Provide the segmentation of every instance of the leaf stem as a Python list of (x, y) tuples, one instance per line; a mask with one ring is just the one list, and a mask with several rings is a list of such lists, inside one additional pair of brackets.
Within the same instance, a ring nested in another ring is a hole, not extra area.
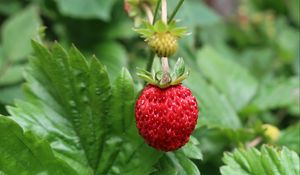
[(154, 16), (152, 24), (154, 24), (156, 22), (158, 14), (159, 9), (161, 2), (161, 0), (157, 0), (159, 1), (157, 2), (154, 14)]
[(182, 4), (183, 4), (184, 0), (180, 0), (177, 5), (175, 9), (172, 13), (168, 21), (168, 23), (171, 22), (177, 13)]

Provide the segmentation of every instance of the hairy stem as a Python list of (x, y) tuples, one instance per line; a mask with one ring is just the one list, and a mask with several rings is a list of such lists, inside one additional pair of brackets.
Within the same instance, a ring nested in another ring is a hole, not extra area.
[(257, 146), (260, 142), (261, 144), (262, 138), (260, 137), (258, 137), (256, 138), (248, 143), (247, 143), (246, 147), (249, 148)]
[(183, 4), (184, 0), (180, 0), (176, 6), (175, 10), (173, 11), (168, 21), (168, 23), (172, 21), (177, 13), (182, 4)]
[(161, 14), (161, 18), (164, 23), (167, 23), (167, 0), (162, 0), (161, 3), (161, 7), (162, 9)]
[(163, 74), (161, 82), (163, 84), (165, 84), (170, 82), (169, 69), (168, 59), (167, 57), (163, 57), (161, 58), (162, 66)]
[(142, 7), (144, 10), (148, 18), (148, 21), (151, 23), (153, 23), (154, 19), (154, 17), (151, 9), (148, 4), (143, 3), (142, 6)]
[[(161, 83), (164, 84), (169, 83), (170, 79), (169, 73), (169, 69), (168, 58), (167, 57), (163, 57), (161, 58), (163, 73)], [(161, 3), (161, 18), (163, 22), (167, 24), (167, 0), (162, 0)]]

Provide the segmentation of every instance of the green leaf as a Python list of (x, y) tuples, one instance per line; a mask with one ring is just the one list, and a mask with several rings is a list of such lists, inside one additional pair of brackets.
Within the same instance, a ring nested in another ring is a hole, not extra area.
[(163, 154), (147, 146), (139, 135), (135, 126), (133, 113), (135, 97), (132, 78), (125, 68), (124, 68), (111, 88), (106, 68), (95, 58), (87, 59), (73, 46), (68, 53), (56, 42), (50, 51), (34, 41), (33, 46), (35, 53), (35, 57), (30, 60), (30, 66), (26, 74), (26, 78), (27, 82), (24, 87), (26, 99), (17, 101), (15, 107), (8, 107), (8, 110), (14, 120), (22, 126), (25, 131), (29, 131), (38, 136), (48, 141), (56, 157), (73, 168), (76, 172), (70, 174), (90, 175), (91, 174), (126, 174), (133, 175), (148, 174), (154, 170), (153, 167)]
[(236, 129), (241, 127), (241, 122), (232, 106), (224, 95), (217, 91), (215, 87), (207, 83), (203, 78), (201, 74), (195, 70), (191, 72), (191, 73), (188, 79), (184, 83), (191, 89), (192, 93), (196, 96), (200, 112), (199, 114), (198, 125), (201, 126), (205, 125), (209, 127), (227, 128)]
[(289, 63), (293, 62), (293, 60), (295, 60), (299, 53), (298, 50), (299, 52), (300, 43), (299, 45), (300, 40), (299, 35), (299, 30), (290, 26), (289, 26), (287, 21), (282, 19), (277, 21), (277, 25), (276, 26), (278, 31), (276, 34), (276, 38), (275, 42), (277, 46), (277, 52), (281, 61)]
[(285, 147), (279, 149), (272, 147), (263, 145), (260, 151), (255, 148), (251, 148), (246, 150), (242, 149), (238, 149), (231, 153), (225, 153), (223, 160), (226, 165), (221, 167), (220, 171), (221, 171), (222, 175), (261, 175), (265, 174), (284, 175), (298, 175), (300, 172), (299, 166), (300, 162), (299, 156), (294, 152)]
[(211, 48), (207, 47), (203, 49), (198, 53), (198, 63), (200, 68), (204, 74), (220, 91), (226, 95), (230, 102), (236, 110), (240, 110), (246, 105), (247, 105), (256, 92), (258, 84), (256, 80), (250, 75), (248, 71), (228, 58), (224, 58), (220, 55), (214, 50)]
[(224, 128), (219, 128), (222, 135), (226, 136), (232, 142), (238, 145), (239, 144), (243, 143), (255, 138), (256, 134), (254, 130), (253, 129), (243, 128), (236, 129)]
[(130, 175), (134, 175), (149, 174), (154, 171), (153, 165), (158, 162), (162, 155), (162, 152), (157, 151), (145, 144), (142, 140), (138, 139), (135, 141), (131, 139), (130, 142), (123, 144), (122, 148), (118, 154), (114, 162), (114, 164), (110, 169), (107, 174), (112, 175), (119, 174)]
[(24, 67), (23, 69), (23, 66), (25, 65), (19, 64), (18, 64), (10, 66), (8, 64), (7, 67), (4, 67), (4, 73), (1, 75), (0, 73), (0, 86), (7, 85), (15, 84), (21, 82), (23, 79), (23, 75), (22, 75)]
[(191, 136), (189, 142), (182, 148), (181, 149), (185, 155), (189, 158), (194, 159), (198, 159), (202, 160), (203, 158), (203, 156), (201, 150), (199, 141), (195, 138), (196, 137)]
[(33, 6), (31, 6), (16, 14), (12, 17), (7, 20), (3, 25), (2, 33), (1, 34), (2, 38), (3, 50), (3, 55), (5, 59), (13, 62), (21, 60), (25, 58), (32, 50), (30, 43), (30, 39), (34, 38), (39, 39), (39, 28), (41, 24), (37, 8)]
[(110, 79), (113, 80), (117, 77), (118, 73), (122, 68), (122, 67), (126, 67), (128, 59), (128, 57), (125, 48), (120, 44), (116, 42), (112, 41), (105, 41), (104, 43), (97, 46), (97, 54), (96, 54), (99, 59), (107, 68), (107, 70), (109, 74)]
[(134, 92), (133, 81), (127, 69), (123, 68), (120, 74), (119, 75), (116, 79), (112, 89), (112, 95), (110, 103), (110, 107), (108, 112), (108, 116), (111, 120), (109, 121), (112, 123), (111, 127), (114, 132), (118, 133), (122, 133), (126, 131), (128, 127), (132, 124), (134, 113), (133, 115), (133, 110), (125, 110), (128, 109), (133, 109), (134, 107), (135, 94)]
[(277, 142), (277, 144), (288, 147), (289, 148), (295, 151), (299, 154), (300, 154), (300, 149), (299, 145), (300, 141), (300, 124), (299, 122), (296, 124), (291, 126), (286, 129), (281, 131), (280, 134), (279, 138)]
[(61, 13), (73, 17), (86, 19), (90, 19), (94, 18), (99, 19), (106, 21), (109, 21), (111, 17), (110, 13), (114, 4), (117, 1), (113, 0), (106, 1), (100, 0), (89, 0), (85, 1), (79, 0), (56, 0), (56, 2)]
[(177, 175), (178, 173), (176, 168), (174, 168), (174, 166), (172, 162), (165, 156), (163, 156), (160, 160), (157, 166), (157, 170), (152, 174), (155, 175)]
[(22, 7), (21, 2), (17, 0), (2, 0), (0, 6), (0, 13), (4, 15), (7, 15), (8, 16), (13, 14), (19, 11)]
[(0, 115), (0, 156), (0, 174), (55, 174), (59, 175), (72, 174), (77, 174), (71, 167), (61, 160), (54, 154), (49, 145), (47, 141), (35, 137), (33, 133), (29, 132), (24, 133), (20, 126), (18, 126), (15, 122), (8, 118)]
[(0, 89), (0, 102), (4, 104), (13, 104), (14, 100), (17, 98), (23, 98), (23, 94), (21, 88), (19, 84), (12, 86), (8, 86)]
[(174, 153), (168, 152), (167, 154), (166, 152), (166, 157), (171, 164), (172, 164), (173, 168), (177, 170), (177, 174), (180, 175), (200, 175), (200, 173), (196, 165), (189, 159), (183, 154), (179, 152)]
[(298, 27), (300, 26), (300, 22), (299, 9), (298, 4), (299, 6), (299, 1), (297, 0), (293, 0), (286, 2), (286, 3), (288, 7), (288, 12), (290, 15), (292, 19)]
[(152, 174), (155, 175), (200, 175), (200, 173), (197, 167), (191, 160), (184, 156), (184, 154), (178, 151), (174, 153), (170, 152), (166, 153), (159, 161), (156, 168), (158, 169)]
[[(213, 10), (206, 6), (204, 2), (195, 0), (191, 0), (189, 1), (185, 1), (184, 5), (182, 6), (181, 7), (176, 16), (177, 19), (181, 19), (183, 24), (183, 26), (189, 26), (193, 28), (194, 28), (199, 25), (202, 26), (206, 26), (214, 24), (220, 22), (221, 20), (220, 16), (215, 12)], [(169, 6), (170, 4), (170, 8), (174, 9), (178, 2), (176, 1), (170, 1)], [(202, 20), (197, 20), (200, 19)]]
[[(205, 27), (214, 25), (221, 22), (221, 17), (214, 11), (208, 7), (207, 6), (204, 2), (205, 1), (191, 0), (187, 0), (189, 1), (185, 1), (176, 15), (176, 19), (178, 19), (183, 20), (180, 22), (180, 26), (188, 26), (188, 30), (192, 32), (192, 33), (195, 37), (187, 37), (184, 39), (181, 41), (188, 42), (190, 46), (191, 45), (193, 44), (196, 37), (197, 32), (195, 32), (196, 28), (200, 26), (202, 30)], [(169, 1), (168, 3), (168, 7), (170, 10), (175, 8), (178, 2), (179, 1)], [(211, 35), (210, 38), (212, 37)]]
[(299, 106), (299, 91), (300, 87), (299, 86), (299, 77), (293, 77), (282, 81), (274, 80), (270, 82), (262, 84), (261, 87), (258, 92), (250, 106), (255, 109), (263, 111), (280, 107), (297, 106)]

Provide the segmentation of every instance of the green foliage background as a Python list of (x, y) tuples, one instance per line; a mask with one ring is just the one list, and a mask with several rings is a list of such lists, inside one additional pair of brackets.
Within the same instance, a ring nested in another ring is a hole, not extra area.
[[(228, 1), (226, 5), (220, 5), (218, 0), (186, 0), (177, 15), (177, 19), (182, 19), (180, 26), (187, 26), (192, 35), (181, 39), (177, 55), (170, 59), (172, 67), (177, 57), (183, 57), (191, 73), (190, 77), (183, 83), (192, 90), (198, 101), (200, 112), (197, 126), (189, 143), (178, 151), (166, 153), (159, 152), (146, 145), (136, 131), (133, 111), (134, 103), (139, 91), (143, 88), (143, 83), (136, 75), (136, 67), (146, 68), (152, 53), (139, 36), (132, 30), (134, 23), (123, 10), (123, 0), (57, 0), (53, 1), (41, 0), (0, 0), (0, 115), (0, 154), (0, 175), (30, 174), (126, 174), (130, 175), (159, 174), (195, 175), (199, 174), (248, 175), (277, 174), (288, 175), (299, 174), (300, 133), (299, 50), (299, 0), (283, 1), (266, 1), (254, 0)], [(279, 140), (273, 141), (265, 135), (261, 124), (270, 123), (280, 129)], [(246, 148), (254, 138), (261, 138), (261, 142), (254, 148)], [(169, 1), (169, 10), (173, 9), (177, 2)], [(157, 57), (154, 61), (154, 67), (157, 62)]]

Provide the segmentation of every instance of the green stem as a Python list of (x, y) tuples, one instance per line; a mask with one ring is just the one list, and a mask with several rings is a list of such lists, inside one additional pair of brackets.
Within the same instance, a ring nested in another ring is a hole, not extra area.
[(156, 21), (158, 15), (159, 7), (160, 9), (161, 0), (158, 0), (158, 1), (156, 5), (154, 16), (153, 23), (152, 23), (153, 25)]
[[(147, 64), (146, 70), (150, 72), (151, 72), (153, 61), (155, 57), (155, 54), (152, 50), (150, 56), (148, 63)], [(155, 10), (153, 19), (152, 24), (154, 24), (156, 22), (158, 14), (159, 8), (160, 8), (161, 0), (157, 0), (159, 1), (157, 2)]]
[(172, 13), (168, 21), (168, 23), (172, 21), (177, 13), (182, 4), (183, 4), (184, 0), (180, 0), (177, 5), (175, 9)]
[(153, 62), (155, 57), (155, 54), (152, 50), (150, 56), (148, 63), (147, 64), (146, 70), (149, 72), (151, 72)]

